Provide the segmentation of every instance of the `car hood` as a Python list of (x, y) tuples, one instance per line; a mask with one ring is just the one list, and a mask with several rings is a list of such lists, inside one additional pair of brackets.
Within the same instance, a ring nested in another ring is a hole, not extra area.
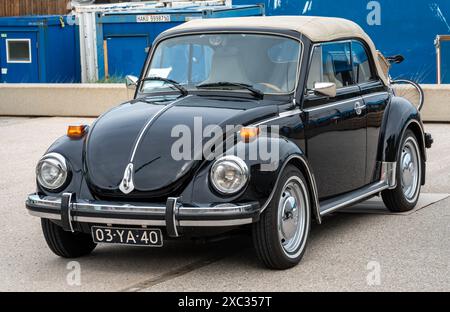
[[(83, 161), (85, 177), (91, 190), (99, 197), (129, 197), (144, 198), (176, 196), (185, 183), (202, 161), (190, 159), (184, 160), (174, 160), (171, 153), (173, 144), (181, 138), (178, 129), (184, 130), (189, 129), (192, 143), (190, 147), (192, 156), (194, 149), (194, 133), (202, 133), (206, 126), (216, 125), (224, 129), (228, 125), (247, 125), (278, 113), (278, 106), (272, 102), (238, 98), (208, 97), (191, 95), (184, 97), (156, 97), (137, 100), (121, 105), (111, 110), (99, 118), (91, 128), (85, 144)], [(119, 187), (125, 175), (126, 169), (132, 163), (132, 178), (134, 186), (132, 192), (126, 194)]]

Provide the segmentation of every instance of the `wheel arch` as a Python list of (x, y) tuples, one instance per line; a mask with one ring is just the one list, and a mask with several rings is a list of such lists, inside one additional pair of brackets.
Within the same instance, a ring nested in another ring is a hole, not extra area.
[(316, 220), (319, 224), (321, 223), (320, 208), (320, 203), (319, 205), (317, 186), (313, 172), (307, 161), (304, 157), (292, 157), (287, 164), (291, 164), (297, 167), (303, 174), (307, 180), (309, 188), (310, 195), (312, 206), (312, 211), (314, 215)]
[(412, 119), (403, 129), (401, 139), (403, 138), (404, 134), (407, 130), (411, 130), (415, 136), (418, 141), (421, 157), (421, 162), (420, 162), (422, 174), (421, 177), (421, 185), (425, 185), (425, 181), (426, 173), (425, 175), (426, 166), (425, 164), (427, 159), (425, 143), (424, 133), (422, 125), (416, 120)]
[(398, 149), (405, 131), (410, 128), (417, 137), (420, 148), (422, 158), (426, 162), (426, 153), (424, 132), (422, 122), (419, 111), (406, 99), (398, 97), (392, 97), (387, 113), (385, 116), (382, 127), (382, 132), (380, 146), (382, 148), (379, 152), (380, 154), (379, 161), (393, 162), (397, 161), (398, 153)]
[(271, 195), (264, 206), (263, 205), (262, 211), (265, 210), (272, 199), (274, 195), (275, 191), (278, 186), (280, 178), (283, 172), (288, 165), (292, 165), (299, 169), (307, 180), (308, 187), (309, 191), (309, 195), (311, 199), (311, 206), (312, 212), (315, 217), (316, 221), (321, 225), (320, 206), (318, 198), (317, 186), (315, 178), (312, 169), (309, 164), (306, 158), (302, 154), (298, 153), (293, 153), (288, 156), (283, 163), (279, 172), (277, 180), (274, 187)]
[(418, 141), (420, 151), (422, 175), (421, 181), (422, 185), (425, 183), (425, 163), (427, 159), (425, 143), (425, 135), (420, 114), (416, 107), (407, 100), (403, 98), (394, 96), (391, 99), (387, 113), (383, 122), (381, 139), (379, 160), (382, 162), (398, 162), (398, 150), (405, 132), (409, 129), (414, 133)]

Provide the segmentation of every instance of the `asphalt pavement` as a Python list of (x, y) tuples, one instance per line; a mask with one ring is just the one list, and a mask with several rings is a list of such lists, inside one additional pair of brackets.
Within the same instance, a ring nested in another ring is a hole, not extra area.
[(165, 248), (153, 248), (100, 246), (90, 255), (74, 262), (54, 256), (47, 247), (41, 232), (39, 219), (29, 216), (24, 206), (25, 197), (35, 189), (35, 166), (38, 160), (53, 141), (64, 133), (68, 124), (91, 123), (93, 119), (73, 118), (22, 118), (0, 117), (0, 170), (1, 174), (0, 185), (0, 291), (351, 291), (450, 291), (450, 198), (443, 199), (450, 193), (450, 124), (425, 124), (425, 130), (433, 134), (435, 142), (429, 153), (427, 184), (423, 187), (422, 208), (409, 214), (395, 215), (380, 212), (368, 213), (363, 210), (352, 213), (339, 213), (324, 219), (323, 224), (313, 226), (308, 249), (300, 265), (287, 271), (270, 271), (260, 265), (252, 248), (251, 238), (243, 236), (220, 242), (201, 244), (190, 242), (169, 242)]

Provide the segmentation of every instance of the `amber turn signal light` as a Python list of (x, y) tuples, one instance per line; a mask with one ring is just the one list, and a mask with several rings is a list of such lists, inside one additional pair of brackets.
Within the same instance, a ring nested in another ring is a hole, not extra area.
[(70, 126), (68, 127), (67, 136), (73, 139), (79, 139), (83, 137), (85, 135), (86, 131), (86, 125), (80, 125), (76, 126)]
[(260, 132), (260, 129), (257, 127), (243, 127), (240, 132), (240, 135), (244, 142), (250, 142), (250, 141), (258, 136)]

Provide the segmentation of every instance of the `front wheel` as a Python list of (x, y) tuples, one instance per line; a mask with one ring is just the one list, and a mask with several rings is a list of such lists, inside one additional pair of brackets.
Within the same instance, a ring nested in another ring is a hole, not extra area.
[(266, 267), (273, 269), (288, 269), (298, 264), (302, 258), (306, 249), (306, 245), (310, 230), (311, 214), (309, 193), (307, 183), (301, 171), (294, 166), (288, 165), (282, 174), (273, 198), (267, 208), (262, 214), (259, 222), (253, 225), (253, 238), (254, 244), (258, 257)]
[(398, 154), (398, 160), (396, 170), (396, 179), (397, 185), (395, 189), (382, 191), (382, 197), (383, 201), (388, 209), (393, 212), (404, 212), (412, 210), (416, 206), (420, 194), (422, 175), (422, 164), (421, 155), (417, 139), (413, 132), (409, 129), (404, 133)]
[(41, 219), (41, 223), (44, 236), (48, 246), (56, 255), (65, 258), (76, 258), (90, 254), (95, 249), (96, 245), (89, 234), (81, 233), (75, 233), (64, 231), (62, 227), (59, 226), (47, 219)]

